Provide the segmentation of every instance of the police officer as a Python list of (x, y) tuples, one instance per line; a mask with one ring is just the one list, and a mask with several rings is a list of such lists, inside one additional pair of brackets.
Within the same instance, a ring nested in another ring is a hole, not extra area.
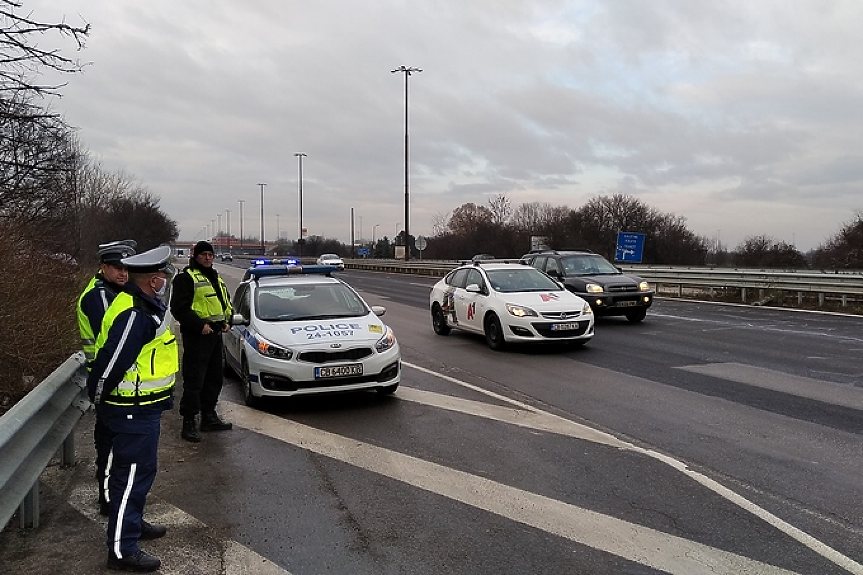
[(226, 286), (213, 266), (214, 252), (213, 247), (209, 242), (201, 241), (194, 246), (189, 265), (174, 279), (172, 287), (171, 308), (172, 315), (178, 320), (183, 340), (183, 360), (182, 365), (183, 393), (180, 404), (180, 413), (183, 417), (181, 437), (189, 442), (200, 442), (201, 438), (196, 421), (197, 414), (201, 414), (200, 431), (219, 431), (231, 429), (232, 424), (221, 420), (215, 410), (223, 383), (223, 355), (221, 334), (229, 329), (229, 319), (232, 313), (229, 295)]
[[(99, 269), (79, 297), (77, 304), (77, 316), (82, 346), (86, 357), (88, 371), (95, 356), (96, 338), (99, 334), (104, 313), (128, 279), (127, 268), (121, 263), (121, 259), (135, 254), (136, 241), (132, 240), (123, 240), (98, 245), (97, 255), (100, 261)], [(101, 419), (97, 414), (94, 429), (94, 440), (96, 451), (96, 473), (99, 507), (100, 514), (107, 516), (110, 508), (106, 499), (107, 484), (106, 467), (111, 444), (110, 434)]]
[(107, 474), (110, 509), (107, 533), (108, 569), (146, 572), (158, 570), (162, 561), (139, 548), (138, 539), (164, 536), (166, 527), (143, 522), (143, 510), (157, 470), (157, 454), (162, 411), (172, 408), (175, 376), (178, 369), (178, 345), (165, 320), (166, 308), (161, 299), (175, 270), (170, 264), (171, 248), (166, 245), (120, 260), (128, 268), (129, 280), (105, 312), (99, 335), (96, 339), (95, 356), (87, 382), (90, 398), (112, 436)]

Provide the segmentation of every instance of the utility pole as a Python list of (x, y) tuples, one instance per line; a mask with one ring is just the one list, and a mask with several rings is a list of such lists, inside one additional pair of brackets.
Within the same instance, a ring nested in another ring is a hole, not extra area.
[(226, 234), (228, 245), (228, 249), (230, 253), (231, 250), (231, 243), (230, 220), (230, 216), (231, 210), (226, 208), (226, 228), (227, 226)]
[(298, 242), (299, 256), (302, 257), (304, 244), (305, 243), (303, 229), (303, 178), (302, 163), (303, 157), (307, 157), (307, 154), (300, 152), (294, 154), (294, 156), (298, 158), (299, 170), (299, 240)]
[(241, 251), (243, 248), (243, 205), (245, 200), (239, 198), (239, 208), (240, 230), (240, 245)]
[(405, 256), (405, 261), (410, 260), (409, 229), (409, 147), (408, 124), (408, 80), (412, 72), (422, 72), (420, 68), (407, 67), (403, 65), (398, 68), (391, 71), (391, 73), (401, 72), (404, 73), (405, 83), (405, 205), (404, 209), (405, 213), (404, 218), (406, 236), (405, 247), (406, 245)]
[(264, 230), (264, 187), (268, 184), (264, 183), (259, 183), (260, 188), (261, 202), (261, 242), (262, 256), (266, 255), (265, 249)]

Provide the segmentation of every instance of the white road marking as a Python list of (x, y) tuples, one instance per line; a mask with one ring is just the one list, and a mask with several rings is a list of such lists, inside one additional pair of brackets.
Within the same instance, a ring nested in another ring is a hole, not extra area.
[(735, 363), (715, 363), (711, 364), (682, 366), (677, 369), (708, 375), (727, 380), (790, 394), (840, 406), (863, 410), (863, 388), (829, 382), (783, 373), (777, 371)]
[[(566, 435), (591, 441), (589, 430), (599, 435), (600, 443), (617, 447), (646, 455), (674, 468), (715, 493), (761, 519), (837, 565), (856, 575), (863, 575), (863, 565), (857, 562), (729, 489), (712, 479), (698, 472), (689, 469), (686, 464), (672, 457), (619, 440), (610, 435), (544, 411), (532, 407), (526, 404), (486, 390), (455, 378), (403, 361), (403, 365), (509, 403), (523, 410), (532, 412), (547, 422), (542, 425), (544, 430), (560, 433), (557, 429), (571, 428)], [(439, 402), (437, 406), (445, 408), (448, 403), (457, 403), (462, 411), (470, 400), (461, 400), (454, 402), (448, 400)], [(479, 416), (488, 416), (488, 409), (484, 407), (474, 413)], [(410, 395), (402, 392), (400, 387), (399, 395)]]
[(294, 422), (236, 404), (231, 404), (225, 410), (229, 419), (239, 426), (298, 447), (402, 482), (599, 550), (675, 575), (757, 575), (789, 575), (793, 572), (745, 557), (516, 488), (404, 454)]
[[(171, 537), (172, 532), (183, 530), (187, 531), (185, 539), (191, 536), (201, 539), (212, 539), (213, 531), (204, 523), (180, 509), (151, 496), (145, 511), (145, 517), (149, 522), (168, 526), (168, 535), (164, 538), (143, 542), (146, 549), (160, 558), (163, 564), (158, 573), (165, 575), (182, 575), (188, 573), (220, 573), (226, 575), (244, 575), (251, 572), (257, 575), (291, 575), (290, 573), (259, 554), (233, 540), (222, 540), (209, 545), (203, 544), (188, 546), (178, 545), (176, 537)], [(96, 505), (97, 495), (95, 482), (89, 480), (75, 485), (70, 494), (69, 503), (82, 514), (107, 529), (107, 518), (100, 516)], [(213, 550), (218, 553), (205, 553), (204, 550)]]

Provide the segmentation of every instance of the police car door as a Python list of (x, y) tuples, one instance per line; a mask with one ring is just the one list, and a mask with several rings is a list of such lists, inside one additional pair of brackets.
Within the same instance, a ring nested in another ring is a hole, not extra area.
[[(241, 374), (241, 368), (242, 348), (245, 334), (247, 330), (247, 326), (239, 325), (237, 326), (232, 326), (225, 336), (224, 340), (225, 356), (225, 361), (235, 373)], [(232, 300), (232, 306), (235, 314), (241, 315), (247, 319), (251, 319), (250, 300), (250, 289), (248, 283), (241, 283), (237, 289)]]
[[(483, 332), (482, 319), (486, 289), (482, 274), (476, 269), (470, 269), (465, 282), (465, 287), (458, 290), (459, 297), (456, 298), (457, 313), (460, 321), (463, 327), (472, 331)], [(479, 289), (474, 292), (474, 287)]]

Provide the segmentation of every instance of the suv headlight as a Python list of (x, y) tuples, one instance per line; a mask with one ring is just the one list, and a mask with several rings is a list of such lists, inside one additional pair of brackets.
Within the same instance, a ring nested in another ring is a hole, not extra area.
[(535, 311), (530, 308), (524, 306), (513, 304), (506, 304), (506, 308), (509, 313), (515, 317), (519, 317), (536, 316), (538, 315)]
[(376, 342), (375, 347), (378, 352), (381, 353), (393, 347), (396, 343), (396, 339), (393, 332), (388, 326), (386, 333)]
[(602, 286), (597, 284), (592, 283), (588, 283), (585, 287), (585, 291), (588, 293), (601, 293), (604, 291)]
[(649, 291), (650, 289), (649, 285), (647, 281), (641, 281), (639, 284), (639, 290), (642, 291)]
[(290, 360), (294, 353), (288, 349), (280, 347), (267, 341), (259, 336), (255, 336), (256, 345), (256, 349), (262, 356), (284, 360)]

